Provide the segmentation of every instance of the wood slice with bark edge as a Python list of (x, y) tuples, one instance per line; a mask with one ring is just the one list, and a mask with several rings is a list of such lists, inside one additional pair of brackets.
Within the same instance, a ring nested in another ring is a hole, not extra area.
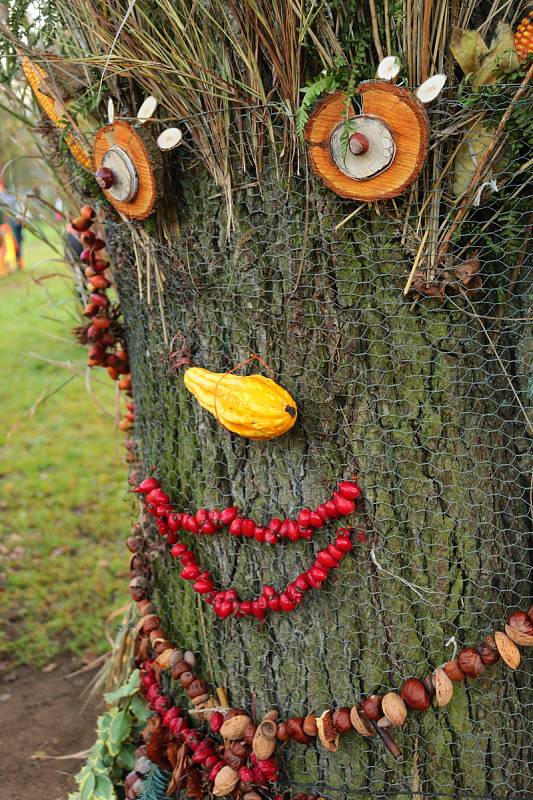
[(108, 190), (103, 190), (104, 195), (115, 208), (126, 217), (130, 219), (143, 219), (149, 216), (153, 210), (158, 196), (158, 178), (162, 172), (162, 159), (158, 149), (149, 136), (137, 131), (128, 123), (124, 121), (117, 121), (110, 125), (103, 127), (96, 133), (94, 145), (94, 158), (96, 170), (102, 165), (103, 156), (111, 146), (117, 145), (127, 152), (135, 166), (138, 179), (138, 189), (136, 195), (129, 201), (115, 200)]
[[(428, 152), (429, 126), (427, 115), (423, 107), (407, 90), (384, 81), (368, 81), (359, 85), (355, 92), (363, 95), (363, 114), (375, 116), (386, 124), (392, 134), (396, 147), (396, 153), (391, 165), (378, 175), (364, 181), (348, 178), (336, 165), (330, 152), (330, 137), (336, 126), (344, 119), (346, 96), (343, 92), (334, 93), (320, 103), (308, 120), (305, 131), (305, 137), (309, 147), (309, 158), (313, 170), (327, 187), (342, 197), (369, 202), (395, 197), (403, 192), (420, 174)], [(355, 114), (349, 107), (348, 118), (354, 118)]]

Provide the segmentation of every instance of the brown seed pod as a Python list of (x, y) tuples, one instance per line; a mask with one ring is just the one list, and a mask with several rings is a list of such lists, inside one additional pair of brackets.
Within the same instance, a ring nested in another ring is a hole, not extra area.
[(405, 720), (407, 715), (407, 708), (405, 703), (401, 696), (395, 692), (388, 692), (382, 699), (382, 711), (385, 716), (393, 726), (401, 726)]
[(438, 668), (434, 670), (432, 677), (434, 688), (434, 701), (436, 706), (443, 707), (449, 704), (453, 696), (453, 684), (443, 668)]
[(277, 721), (279, 716), (279, 712), (274, 709), (270, 709), (263, 717), (263, 721)]
[(276, 745), (277, 724), (271, 720), (263, 720), (257, 728), (252, 744), (252, 748), (255, 755), (260, 761), (270, 757), (274, 752)]
[(457, 682), (465, 680), (465, 674), (460, 668), (456, 659), (448, 662), (444, 665), (444, 669), (450, 680)]
[(431, 699), (426, 687), (422, 681), (416, 678), (408, 678), (402, 685), (400, 692), (402, 698), (410, 709), (424, 711), (428, 709), (431, 703)]
[(349, 707), (341, 707), (333, 712), (333, 723), (336, 730), (339, 734), (345, 733), (351, 730), (352, 726), (350, 718), (350, 711)]
[(493, 635), (487, 635), (484, 639), (482, 645), (478, 648), (483, 664), (487, 666), (497, 663), (500, 658)]
[(214, 782), (213, 791), (213, 795), (217, 797), (223, 797), (231, 793), (236, 787), (240, 780), (238, 772), (230, 766), (226, 765), (217, 774)]
[(303, 729), (306, 734), (313, 737), (318, 735), (318, 730), (316, 722), (316, 716), (314, 713), (310, 713), (304, 718), (303, 725)]
[(290, 737), (287, 729), (287, 724), (284, 722), (280, 722), (277, 727), (277, 739), (280, 741), (288, 741)]
[(376, 721), (380, 719), (382, 715), (382, 697), (378, 695), (372, 695), (362, 700), (361, 705), (362, 709), (367, 718), (371, 720)]
[(198, 696), (202, 695), (206, 693), (208, 689), (208, 685), (206, 681), (200, 679), (196, 679), (188, 686), (187, 691), (189, 698), (192, 699)]
[(515, 670), (519, 666), (521, 658), (520, 653), (515, 643), (504, 633), (500, 631), (496, 631), (494, 634), (496, 645), (499, 653), (502, 659), (510, 669)]
[(524, 646), (529, 647), (533, 646), (533, 637), (507, 625), (505, 625), (505, 632), (508, 637), (515, 643)]
[(303, 724), (304, 718), (300, 717), (287, 719), (287, 731), (291, 739), (301, 744), (309, 744), (311, 740), (311, 737), (307, 736), (303, 730)]
[(333, 716), (331, 710), (325, 710), (317, 719), (318, 738), (325, 749), (331, 752), (336, 752), (339, 745), (339, 735), (333, 723)]
[(353, 727), (361, 736), (370, 737), (376, 735), (374, 730), (364, 715), (361, 714), (360, 710), (357, 706), (353, 706), (350, 711), (350, 719)]
[(460, 669), (470, 678), (477, 678), (484, 668), (483, 662), (479, 653), (475, 648), (470, 647), (468, 648), (464, 648), (459, 654), (457, 658), (457, 662)]
[(161, 623), (161, 618), (155, 614), (148, 614), (141, 618), (139, 622), (140, 626), (142, 623), (142, 628), (145, 633), (149, 633), (154, 630), (158, 629)]
[(241, 739), (246, 728), (252, 723), (251, 718), (244, 714), (240, 714), (225, 720), (220, 729), (220, 733), (223, 738), (230, 740), (234, 740)]

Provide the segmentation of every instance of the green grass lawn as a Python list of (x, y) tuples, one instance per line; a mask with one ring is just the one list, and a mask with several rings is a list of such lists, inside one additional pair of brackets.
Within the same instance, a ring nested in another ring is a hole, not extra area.
[[(108, 614), (127, 603), (127, 558), (124, 541), (128, 534), (127, 470), (123, 460), (123, 434), (114, 430), (115, 388), (103, 369), (91, 371), (92, 396), (85, 384), (86, 349), (74, 343), (69, 331), (78, 323), (73, 288), (68, 269), (47, 245), (27, 235), (25, 249), (26, 271), (0, 278), (0, 616), (0, 656), (26, 663), (45, 664), (59, 652), (98, 653), (107, 647), (104, 631)], [(57, 246), (62, 249), (57, 233), (52, 235)]]

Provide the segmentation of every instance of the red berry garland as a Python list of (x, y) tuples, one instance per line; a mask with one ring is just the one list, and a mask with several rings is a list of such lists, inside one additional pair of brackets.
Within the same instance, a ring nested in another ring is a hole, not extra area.
[[(254, 520), (240, 516), (238, 508), (232, 505), (222, 511), (201, 509), (194, 515), (176, 512), (168, 496), (154, 477), (148, 477), (133, 490), (142, 496), (147, 512), (157, 519), (158, 530), (170, 546), (172, 556), (180, 560), (183, 569), (180, 575), (185, 580), (194, 581), (193, 587), (212, 607), (219, 618), (252, 616), (259, 620), (263, 620), (268, 612), (291, 612), (300, 604), (307, 590), (320, 588), (331, 570), (339, 566), (345, 556), (353, 547), (352, 530), (347, 528), (338, 529), (334, 543), (319, 551), (313, 564), (280, 592), (270, 585), (265, 585), (260, 595), (252, 600), (241, 600), (234, 589), (217, 591), (210, 572), (202, 569), (194, 553), (178, 538), (178, 531), (182, 530), (195, 534), (212, 535), (227, 526), (231, 535), (254, 538), (261, 543), (275, 544), (284, 538), (294, 541), (311, 539), (315, 530), (323, 527), (329, 520), (349, 515), (356, 510), (356, 502), (362, 495), (360, 487), (354, 482), (341, 482), (331, 499), (314, 510), (303, 508), (297, 520), (273, 518), (266, 527), (258, 525)], [(359, 541), (365, 541), (365, 535), (363, 531), (358, 536)]]

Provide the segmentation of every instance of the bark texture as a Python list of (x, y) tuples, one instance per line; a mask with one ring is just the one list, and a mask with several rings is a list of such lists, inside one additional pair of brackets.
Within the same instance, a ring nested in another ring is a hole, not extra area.
[[(182, 165), (176, 206), (179, 224), (168, 226), (168, 207), (143, 229), (145, 246), (134, 255), (130, 233), (123, 227), (108, 229), (127, 329), (143, 463), (147, 471), (156, 466), (163, 485), (180, 508), (220, 507), (232, 503), (256, 519), (290, 515), (327, 499), (338, 480), (358, 474), (365, 494), (368, 546), (358, 545), (320, 592), (311, 592), (294, 614), (270, 616), (263, 625), (248, 619), (220, 621), (194, 594), (167, 557), (156, 560), (157, 592), (172, 637), (200, 654), (203, 674), (216, 685), (227, 687), (232, 705), (255, 709), (258, 716), (274, 705), (285, 716), (354, 703), (363, 693), (397, 687), (410, 675), (422, 676), (452, 656), (454, 635), (459, 646), (477, 643), (527, 598), (527, 492), (523, 477), (524, 424), (509, 384), (477, 323), (463, 310), (422, 303), (413, 309), (401, 296), (411, 257), (400, 244), (403, 218), (392, 210), (363, 210), (336, 233), (334, 227), (353, 208), (306, 177), (304, 155), (299, 178), (269, 157), (259, 186), (254, 175), (240, 174), (230, 237), (225, 200), (203, 170)], [(490, 668), (476, 681), (457, 686), (450, 707), (414, 716), (394, 735), (403, 752), (403, 761), (396, 765), (380, 743), (349, 734), (334, 756), (315, 746), (289, 745), (284, 752), (284, 785), (313, 788), (326, 798), (369, 796), (402, 798), (430, 793), (456, 796), (531, 797), (531, 676), (526, 657), (516, 674), (501, 665)], [(298, 402), (300, 420), (287, 437), (261, 444), (230, 435), (201, 409), (169, 367), (169, 343), (178, 335), (186, 337), (195, 363), (220, 372), (231, 368), (258, 352)], [(235, 587), (242, 598), (257, 594), (265, 582), (280, 587), (312, 562), (314, 552), (332, 537), (335, 527), (330, 525), (313, 543), (282, 544), (273, 549), (224, 535), (193, 541), (201, 560), (223, 587)], [(506, 366), (514, 364), (514, 332), (502, 330), (498, 345)]]

